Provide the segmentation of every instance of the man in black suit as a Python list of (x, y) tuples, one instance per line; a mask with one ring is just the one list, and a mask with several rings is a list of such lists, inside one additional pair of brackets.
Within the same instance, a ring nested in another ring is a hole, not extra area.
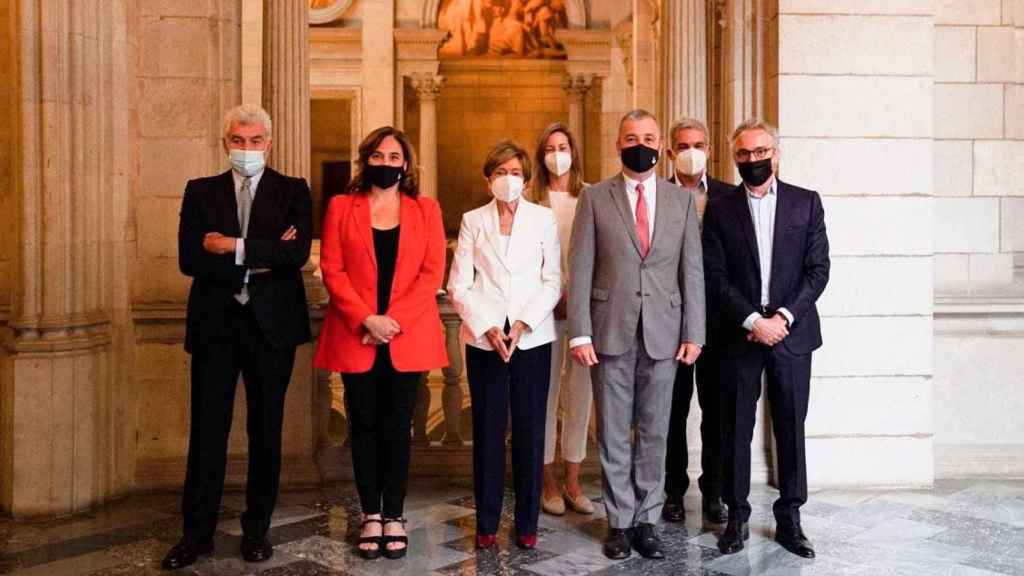
[(178, 237), (180, 270), (193, 279), (188, 303), (185, 348), (191, 355), (191, 425), (186, 477), (182, 501), (183, 537), (166, 555), (161, 566), (169, 570), (191, 565), (198, 556), (211, 552), (225, 476), (226, 454), (238, 375), (243, 376), (247, 406), (248, 459), (247, 508), (242, 517), (242, 557), (254, 563), (270, 558), (274, 550), (266, 537), (277, 496), (281, 463), (281, 442), (285, 396), (293, 367), (296, 347), (312, 338), (301, 270), (308, 258), (311, 244), (311, 196), (305, 180), (282, 175), (264, 165), (272, 144), (272, 123), (266, 112), (257, 106), (239, 106), (226, 113), (223, 145), (233, 168), (225, 173), (188, 182), (182, 204)]
[(779, 157), (776, 129), (764, 122), (748, 119), (732, 135), (732, 150), (743, 184), (708, 205), (703, 233), (705, 273), (719, 319), (716, 344), (723, 359), (721, 364), (724, 386), (725, 468), (723, 495), (729, 508), (727, 525), (718, 547), (725, 554), (741, 551), (748, 536), (751, 443), (762, 372), (767, 373), (767, 390), (775, 439), (780, 496), (773, 505), (777, 526), (775, 540), (792, 553), (811, 559), (815, 551), (801, 529), (799, 508), (807, 501), (807, 485), (804, 426), (808, 407), (812, 352), (822, 344), (817, 302), (829, 279), (830, 260), (821, 199), (817, 193), (784, 183), (776, 179)]
[[(681, 522), (685, 517), (683, 498), (690, 482), (687, 472), (688, 454), (686, 427), (696, 375), (697, 394), (702, 413), (701, 426), (701, 458), (702, 472), (698, 482), (702, 496), (702, 513), (705, 521), (717, 524), (726, 522), (727, 514), (721, 499), (722, 455), (721, 401), (722, 395), (718, 375), (718, 360), (714, 343), (714, 323), (712, 295), (707, 290), (707, 342), (695, 366), (682, 364), (678, 368), (674, 384), (665, 465), (665, 485), (666, 501), (661, 515), (668, 522)], [(674, 165), (674, 177), (671, 181), (679, 185), (694, 196), (699, 221), (702, 221), (708, 201), (719, 197), (732, 190), (733, 186), (709, 177), (706, 168), (711, 152), (706, 125), (696, 119), (684, 118), (674, 124), (670, 132), (670, 146), (667, 152)]]

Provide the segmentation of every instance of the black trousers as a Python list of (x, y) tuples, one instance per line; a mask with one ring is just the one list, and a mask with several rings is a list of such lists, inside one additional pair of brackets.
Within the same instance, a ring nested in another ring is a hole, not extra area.
[(421, 372), (398, 372), (392, 364), (389, 346), (378, 346), (374, 364), (368, 372), (342, 374), (349, 422), (349, 436), (356, 484), (362, 509), (365, 514), (381, 514), (388, 518), (402, 518), (407, 487), (410, 452), (411, 422), (417, 394), (417, 386), (422, 376)]
[(807, 484), (804, 425), (808, 409), (812, 354), (792, 355), (781, 345), (770, 347), (751, 344), (738, 356), (723, 360), (725, 441), (725, 471), (722, 496), (729, 507), (729, 519), (748, 520), (752, 511), (749, 504), (751, 449), (757, 403), (761, 392), (761, 376), (764, 371), (767, 377), (767, 390), (776, 445), (777, 472), (780, 495), (772, 507), (778, 526), (792, 526), (800, 523), (799, 509), (807, 500)]
[(710, 347), (705, 347), (694, 367), (680, 363), (674, 385), (666, 455), (665, 493), (670, 498), (682, 498), (691, 483), (686, 470), (688, 465), (687, 420), (694, 388), (695, 375), (698, 400), (702, 412), (700, 428), (701, 440), (701, 462), (702, 472), (698, 482), (702, 495), (706, 498), (719, 498), (722, 493), (721, 485), (724, 463), (722, 448), (724, 438), (722, 426), (722, 388), (719, 373), (719, 358)]
[(513, 484), (515, 495), (515, 530), (518, 535), (536, 534), (541, 496), (546, 408), (551, 366), (551, 343), (525, 350), (516, 350), (507, 365), (497, 352), (466, 346), (466, 365), (471, 397), (473, 436), (473, 468), (477, 529), (478, 534), (493, 534), (497, 532), (501, 514), (504, 491), (505, 459), (505, 436), (509, 412), (511, 407)]
[(238, 305), (225, 315), (224, 338), (215, 342), (205, 342), (193, 349), (191, 365), (191, 423), (186, 478), (182, 502), (183, 532), (186, 538), (202, 543), (213, 538), (224, 484), (227, 446), (232, 421), (235, 392), (240, 371), (244, 381), (247, 409), (248, 465), (246, 496), (247, 508), (241, 519), (242, 529), (247, 536), (262, 537), (268, 530), (278, 494), (281, 463), (281, 443), (285, 396), (295, 359), (295, 347), (275, 348), (264, 337), (250, 306)]

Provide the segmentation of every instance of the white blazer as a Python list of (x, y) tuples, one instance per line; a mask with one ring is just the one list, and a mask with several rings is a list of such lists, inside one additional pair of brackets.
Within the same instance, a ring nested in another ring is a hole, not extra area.
[(468, 345), (487, 350), (493, 349), (484, 333), (493, 327), (504, 330), (505, 322), (523, 321), (529, 328), (520, 338), (517, 348), (529, 349), (555, 340), (553, 310), (560, 298), (561, 290), (560, 248), (556, 218), (551, 209), (531, 203), (521, 198), (516, 212), (506, 255), (502, 247), (497, 201), (493, 200), (484, 206), (463, 214), (457, 246), (452, 263), (447, 287), (450, 298), (462, 320), (462, 336)]

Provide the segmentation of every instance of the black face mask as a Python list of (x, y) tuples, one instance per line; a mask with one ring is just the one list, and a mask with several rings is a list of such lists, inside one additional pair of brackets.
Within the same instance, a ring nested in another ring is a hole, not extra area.
[(658, 162), (659, 153), (657, 149), (650, 148), (642, 144), (638, 144), (631, 147), (622, 149), (620, 153), (622, 164), (631, 171), (637, 173), (645, 173), (654, 168)]
[(366, 177), (370, 184), (379, 188), (384, 189), (390, 188), (400, 181), (404, 171), (404, 167), (400, 166), (378, 165), (368, 165), (366, 169)]
[(749, 186), (756, 187), (763, 184), (773, 175), (772, 158), (766, 158), (762, 160), (736, 163), (738, 170), (743, 181)]

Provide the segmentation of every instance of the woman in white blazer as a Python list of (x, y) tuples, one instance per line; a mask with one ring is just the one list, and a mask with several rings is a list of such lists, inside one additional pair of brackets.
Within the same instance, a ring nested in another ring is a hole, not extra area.
[[(583, 492), (579, 480), (581, 465), (586, 455), (587, 438), (593, 397), (589, 369), (574, 362), (566, 362), (568, 335), (566, 308), (568, 284), (568, 258), (569, 240), (579, 195), (586, 185), (583, 181), (580, 153), (573, 135), (564, 124), (556, 122), (547, 126), (539, 136), (535, 153), (536, 173), (532, 181), (531, 197), (536, 202), (552, 209), (557, 220), (561, 247), (562, 297), (554, 312), (556, 339), (553, 345), (549, 392), (547, 402), (542, 503), (542, 511), (555, 515), (564, 515), (567, 506), (579, 514), (592, 514), (596, 508)], [(557, 418), (560, 406), (562, 414), (561, 453), (564, 464), (564, 485), (560, 489), (554, 466), (557, 430)], [(561, 385), (564, 367), (565, 385)]]
[(483, 207), (464, 213), (448, 283), (449, 295), (462, 320), (473, 421), (473, 461), (477, 527), (476, 544), (479, 549), (495, 545), (504, 489), (505, 432), (511, 407), (512, 449), (517, 544), (525, 549), (536, 546), (541, 492), (546, 408), (551, 364), (551, 343), (555, 338), (553, 311), (561, 295), (560, 251), (557, 224), (553, 211), (521, 198), (525, 183), (530, 177), (530, 160), (525, 150), (508, 140), (497, 144), (488, 154), (483, 171), (494, 199)]

